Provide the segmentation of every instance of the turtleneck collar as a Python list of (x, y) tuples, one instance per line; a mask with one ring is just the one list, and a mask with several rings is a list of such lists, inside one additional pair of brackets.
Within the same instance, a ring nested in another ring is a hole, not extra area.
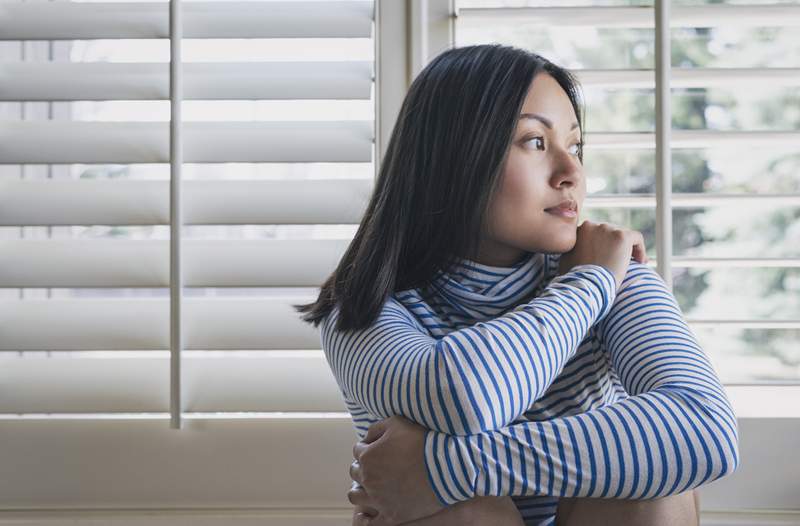
[(520, 261), (509, 267), (492, 266), (461, 258), (446, 272), (439, 272), (431, 284), (434, 293), (446, 302), (453, 314), (457, 314), (466, 323), (472, 323), (494, 317), (536, 296), (549, 278), (553, 259), (550, 255), (539, 252), (527, 252)]

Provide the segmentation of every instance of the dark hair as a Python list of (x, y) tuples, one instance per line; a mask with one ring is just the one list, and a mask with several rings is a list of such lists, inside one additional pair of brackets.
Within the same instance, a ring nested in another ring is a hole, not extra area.
[(356, 234), (333, 273), (325, 281), (315, 302), (305, 305), (292, 305), (299, 312), (308, 313), (301, 318), (317, 327), (338, 303), (339, 311), (336, 330), (362, 329), (374, 323), (390, 293), (428, 285), (440, 270), (445, 271), (459, 258), (475, 259), (490, 199), (500, 179), (524, 101), (535, 76), (542, 71), (549, 73), (568, 95), (582, 131), (583, 125), (578, 82), (570, 73), (537, 54), (519, 48), (497, 44), (486, 44), (449, 49), (433, 59), (413, 81), (402, 103), (371, 198)]

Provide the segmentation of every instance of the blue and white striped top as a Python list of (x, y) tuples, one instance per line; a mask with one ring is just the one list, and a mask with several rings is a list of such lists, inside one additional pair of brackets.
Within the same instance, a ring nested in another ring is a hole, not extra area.
[(338, 307), (321, 324), (321, 344), (361, 440), (372, 423), (399, 414), (427, 428), (424, 459), (431, 485), (443, 505), (485, 495), (512, 496), (527, 525), (553, 525), (559, 496), (649, 499), (681, 493), (730, 473), (739, 465), (737, 419), (716, 373), (686, 323), (673, 295), (653, 268), (632, 260), (624, 281), (616, 291), (612, 273), (600, 265), (581, 265), (557, 277), (559, 254), (529, 253), (513, 267), (495, 267), (464, 259), (424, 287), (396, 292), (387, 299), (376, 322), (360, 331), (333, 331)]

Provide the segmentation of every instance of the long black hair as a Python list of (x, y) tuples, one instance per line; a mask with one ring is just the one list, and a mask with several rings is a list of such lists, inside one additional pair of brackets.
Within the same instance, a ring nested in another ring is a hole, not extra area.
[(445, 271), (459, 258), (475, 259), (491, 196), (498, 185), (526, 95), (535, 76), (542, 71), (549, 73), (563, 88), (570, 100), (582, 131), (582, 100), (577, 81), (568, 71), (529, 51), (499, 44), (487, 44), (452, 48), (438, 55), (414, 79), (402, 103), (370, 201), (356, 234), (336, 268), (322, 286), (317, 300), (309, 305), (292, 305), (298, 312), (307, 313), (301, 318), (317, 327), (338, 303), (339, 311), (336, 330), (363, 329), (374, 322), (390, 293), (428, 285), (440, 270)]

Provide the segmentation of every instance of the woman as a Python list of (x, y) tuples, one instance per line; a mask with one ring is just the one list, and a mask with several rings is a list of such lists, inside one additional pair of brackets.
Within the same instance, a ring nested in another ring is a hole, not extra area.
[(534, 53), (495, 44), (450, 49), (435, 58), (414, 80), (402, 105), (370, 203), (355, 237), (313, 304), (298, 307), (307, 321), (321, 326), (322, 346), (359, 435), (350, 472), (355, 484), (347, 496), (356, 507), (352, 523), (373, 525), (520, 524), (637, 524), (697, 524), (698, 512), (694, 488), (733, 472), (738, 464), (738, 437), (735, 416), (714, 370), (697, 343), (664, 281), (646, 264), (641, 234), (609, 224), (576, 221), (587, 190), (582, 169), (582, 124), (577, 85), (569, 73)]

